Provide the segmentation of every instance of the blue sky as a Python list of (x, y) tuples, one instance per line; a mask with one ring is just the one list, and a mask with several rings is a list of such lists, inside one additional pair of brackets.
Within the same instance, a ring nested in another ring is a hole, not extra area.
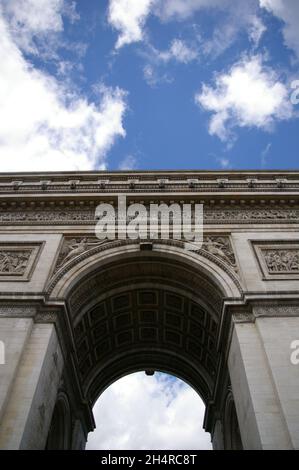
[(0, 171), (119, 169), (187, 169), (298, 168), (298, 124), (299, 70), (299, 1), (292, 0), (138, 0), (0, 0), (1, 59), (0, 64)]

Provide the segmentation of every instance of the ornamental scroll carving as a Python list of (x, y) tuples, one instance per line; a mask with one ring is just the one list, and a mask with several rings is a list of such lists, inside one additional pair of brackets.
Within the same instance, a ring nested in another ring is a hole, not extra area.
[(35, 263), (37, 259), (41, 244), (36, 245), (20, 244), (10, 244), (6, 245), (0, 245), (0, 281), (7, 280), (13, 281), (14, 280), (29, 280)]

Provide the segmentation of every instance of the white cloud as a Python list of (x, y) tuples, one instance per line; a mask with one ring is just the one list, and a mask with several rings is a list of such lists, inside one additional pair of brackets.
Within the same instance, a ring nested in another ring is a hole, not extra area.
[(75, 3), (63, 0), (0, 0), (0, 8), (3, 7), (3, 12), (13, 34), (14, 40), (24, 52), (37, 55), (38, 51), (37, 42), (43, 40), (52, 45), (55, 34), (63, 32), (63, 16), (67, 17), (72, 21), (78, 20), (79, 16), (76, 12), (75, 7)]
[(202, 426), (205, 407), (196, 392), (184, 383), (164, 374), (156, 374), (150, 378), (143, 373), (137, 373), (125, 377), (116, 382), (105, 391), (94, 406), (94, 413), (97, 424), (96, 432), (89, 434), (87, 449), (117, 449), (122, 450), (129, 449), (185, 449), (211, 449), (210, 435), (202, 430)]
[(199, 54), (197, 44), (194, 40), (190, 45), (185, 41), (175, 38), (170, 44), (169, 48), (165, 50), (159, 50), (149, 44), (148, 45), (147, 49), (138, 52), (147, 62), (143, 69), (143, 75), (145, 80), (150, 87), (155, 87), (159, 84), (173, 82), (173, 79), (168, 70), (165, 72), (165, 66), (169, 64), (169, 62), (176, 62), (182, 64), (187, 64), (197, 59)]
[(270, 130), (272, 124), (279, 120), (290, 119), (293, 114), (292, 108), (289, 99), (289, 93), (287, 87), (279, 79), (273, 70), (264, 66), (260, 56), (254, 56), (250, 58), (245, 57), (231, 68), (228, 73), (223, 73), (216, 78), (216, 83), (214, 88), (204, 84), (200, 93), (195, 96), (196, 103), (204, 109), (213, 113), (209, 126), (209, 131), (211, 135), (217, 135), (222, 141), (227, 140), (232, 137), (231, 129), (235, 127), (256, 127), (266, 130)]
[(267, 28), (259, 17), (255, 15), (253, 15), (249, 20), (249, 37), (250, 39), (253, 43), (256, 48), (258, 46), (263, 35), (266, 32)]
[[(221, 11), (224, 16), (214, 29), (212, 37), (206, 40), (203, 46), (206, 53), (217, 56), (231, 45), (241, 30), (247, 30), (249, 37), (257, 45), (265, 29), (261, 20), (257, 15), (258, 5), (257, 0), (249, 0), (245, 3), (238, 0), (139, 0), (138, 2), (134, 0), (109, 0), (108, 22), (120, 33), (116, 44), (116, 50), (127, 44), (141, 41), (145, 39), (145, 35), (144, 31), (146, 22), (150, 14), (157, 16), (162, 22), (171, 21), (181, 21), (186, 20), (199, 11), (210, 10)], [(177, 57), (179, 61), (186, 63), (194, 59), (186, 58), (191, 55), (191, 51), (185, 51), (180, 43), (174, 43), (174, 47), (178, 50), (170, 50), (163, 53), (166, 60)], [(194, 56), (195, 51), (191, 50)]]
[(230, 158), (222, 157), (220, 158), (217, 159), (217, 160), (222, 169), (229, 169), (231, 167), (231, 163), (229, 159)]
[(212, 38), (206, 40), (203, 46), (206, 53), (217, 56), (229, 47), (235, 40), (240, 31), (244, 29), (248, 31), (248, 36), (254, 43), (257, 46), (266, 28), (261, 19), (257, 15), (258, 5), (256, 0), (247, 0), (245, 3), (238, 0), (160, 0), (155, 5), (154, 12), (162, 21), (179, 20), (185, 20), (191, 17), (200, 10), (213, 10), (222, 11), (226, 16), (225, 20), (218, 23), (213, 32)]
[(144, 66), (143, 71), (143, 75), (145, 80), (148, 85), (154, 88), (155, 87), (159, 84), (164, 83), (170, 83), (174, 80), (166, 73), (160, 73), (160, 72), (157, 67), (154, 66), (154, 65), (148, 64)]
[[(64, 86), (52, 77), (32, 67), (24, 58), (20, 50), (13, 41), (14, 31), (10, 30), (4, 19), (0, 14), (0, 34), (1, 38), (0, 59), (0, 171), (7, 171), (80, 170), (87, 170), (97, 167), (104, 168), (106, 154), (118, 136), (125, 136), (125, 131), (122, 123), (126, 108), (126, 94), (122, 89), (101, 88), (98, 97), (98, 104), (90, 102)], [(57, 28), (61, 28), (57, 22)]]
[(263, 169), (266, 165), (267, 161), (267, 157), (272, 147), (272, 143), (268, 143), (264, 149), (262, 150), (261, 155), (261, 166)]
[(198, 51), (190, 46), (184, 41), (180, 39), (174, 39), (171, 44), (168, 50), (164, 51), (157, 51), (157, 58), (165, 62), (172, 60), (182, 63), (186, 64), (195, 60), (198, 56)]
[(167, 21), (171, 20), (176, 19), (182, 20), (192, 16), (195, 12), (201, 9), (206, 8), (210, 8), (217, 7), (226, 8), (231, 0), (160, 0), (156, 7), (156, 13), (163, 21)]
[(144, 38), (143, 28), (147, 17), (155, 0), (110, 0), (108, 12), (108, 22), (120, 33), (115, 47), (118, 49), (127, 44), (140, 41)]
[(260, 0), (260, 6), (266, 9), (280, 19), (285, 23), (283, 30), (284, 39), (287, 46), (295, 51), (295, 52), (299, 60), (299, 4), (298, 0)]
[(118, 169), (122, 171), (131, 170), (135, 169), (137, 164), (137, 158), (132, 155), (127, 155), (120, 163)]

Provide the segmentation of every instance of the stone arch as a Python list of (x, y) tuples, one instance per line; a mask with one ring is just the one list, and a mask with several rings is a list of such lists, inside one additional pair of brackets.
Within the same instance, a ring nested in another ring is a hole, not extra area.
[(241, 437), (236, 409), (233, 396), (231, 391), (229, 391), (226, 398), (224, 413), (224, 448), (227, 450), (242, 450), (243, 448)]
[(65, 450), (70, 449), (71, 441), (71, 413), (69, 401), (67, 396), (65, 392), (60, 391), (58, 394), (55, 406), (53, 412), (50, 426), (46, 446), (46, 450)]
[(240, 297), (242, 293), (242, 287), (239, 279), (234, 269), (230, 266), (222, 259), (202, 249), (194, 251), (186, 250), (183, 242), (172, 240), (160, 240), (147, 243), (140, 243), (140, 241), (130, 240), (118, 240), (105, 243), (88, 250), (72, 259), (64, 265), (60, 266), (58, 270), (54, 273), (49, 282), (46, 290), (49, 298), (58, 298), (65, 299), (72, 288), (78, 281), (99, 268), (118, 261), (122, 259), (144, 258), (144, 250), (154, 258), (163, 258), (172, 260), (177, 263), (182, 263), (194, 270), (203, 272), (208, 278), (212, 279), (215, 284), (222, 292), (225, 297), (229, 298)]
[(188, 251), (178, 242), (158, 242), (142, 244), (129, 241), (125, 243), (117, 241), (82, 254), (57, 271), (48, 286), (48, 298), (65, 302), (72, 334), (75, 360), (83, 395), (91, 409), (97, 399), (110, 384), (127, 374), (148, 369), (169, 373), (182, 379), (194, 388), (209, 408), (214, 405), (216, 381), (221, 361), (221, 352), (217, 343), (221, 322), (224, 299), (239, 299), (242, 294), (241, 287), (235, 272), (221, 260), (209, 253)]

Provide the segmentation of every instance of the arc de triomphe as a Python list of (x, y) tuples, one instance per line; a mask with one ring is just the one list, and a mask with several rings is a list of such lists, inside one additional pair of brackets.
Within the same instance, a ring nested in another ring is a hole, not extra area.
[[(299, 364), (290, 359), (299, 336), (299, 172), (252, 172), (167, 171), (163, 172), (115, 172), (0, 174), (0, 340), (2, 359), (0, 369), (0, 449), (84, 449), (88, 433), (95, 427), (91, 408), (104, 389), (117, 379), (131, 372), (160, 370), (181, 377), (198, 392), (206, 404), (204, 427), (211, 435), (214, 449), (299, 449)], [(139, 240), (119, 240), (100, 242), (95, 236), (95, 207), (102, 202), (116, 205), (118, 194), (126, 194), (128, 203), (204, 203), (204, 238), (202, 247), (195, 251), (186, 250), (182, 241), (154, 239), (144, 243)]]

